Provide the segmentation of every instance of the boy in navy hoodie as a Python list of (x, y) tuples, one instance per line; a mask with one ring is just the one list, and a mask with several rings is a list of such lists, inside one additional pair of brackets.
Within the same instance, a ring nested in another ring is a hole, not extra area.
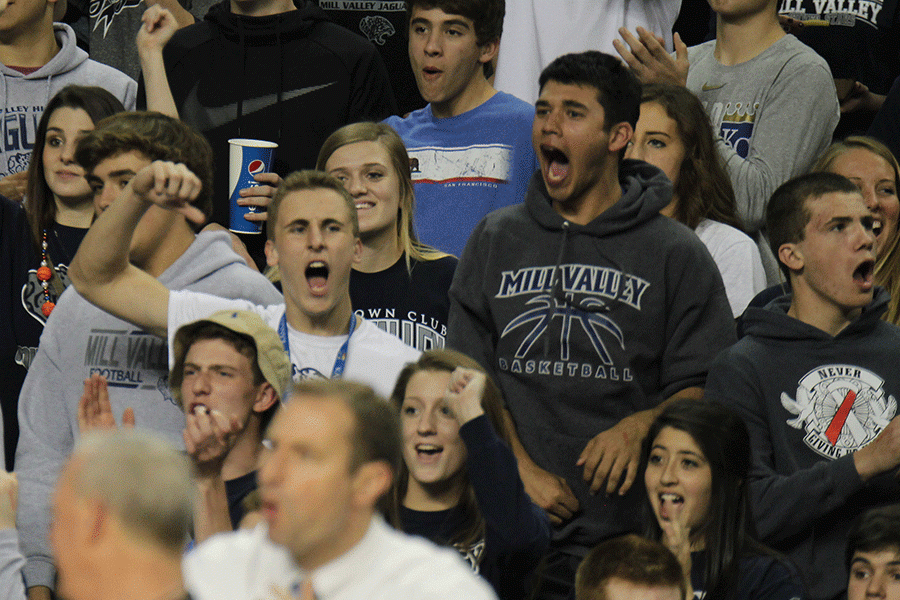
[(900, 344), (900, 330), (879, 318), (887, 307), (888, 293), (874, 285), (874, 220), (854, 183), (836, 174), (816, 173), (794, 178), (777, 189), (769, 202), (766, 214), (771, 246), (791, 284), (792, 293), (774, 300), (763, 308), (752, 308), (744, 314), (747, 336), (719, 356), (711, 367), (706, 394), (735, 408), (747, 421), (753, 453), (750, 487), (752, 511), (761, 540), (789, 556), (800, 569), (813, 599), (838, 598), (846, 589), (847, 576), (834, 567), (854, 518), (871, 507), (899, 501), (900, 489), (895, 474), (900, 462), (900, 420), (895, 418), (900, 381), (896, 374), (896, 351)]
[(671, 184), (661, 171), (647, 163), (619, 158), (632, 137), (639, 110), (640, 85), (616, 58), (594, 51), (558, 57), (542, 74), (531, 139), (540, 164), (522, 204), (492, 212), (477, 226), (464, 251), (452, 286), (447, 345), (473, 356), (500, 384), (514, 429), (514, 448), (526, 490), (557, 524), (541, 597), (569, 598), (576, 567), (589, 548), (606, 538), (636, 530), (641, 491), (634, 485), (641, 443), (661, 406), (673, 396), (701, 397), (708, 364), (717, 352), (734, 341), (734, 326), (721, 278), (705, 246), (684, 226), (658, 213), (671, 199)]

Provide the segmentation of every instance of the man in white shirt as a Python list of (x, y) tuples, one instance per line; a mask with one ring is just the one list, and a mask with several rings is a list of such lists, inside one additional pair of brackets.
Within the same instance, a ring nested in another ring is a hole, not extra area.
[(264, 523), (253, 529), (217, 535), (184, 557), (185, 585), (195, 600), (218, 600), (296, 597), (298, 591), (310, 584), (318, 600), (395, 599), (417, 600), (454, 599), (480, 600), (496, 599), (489, 585), (472, 572), (452, 549), (440, 549), (421, 538), (408, 536), (390, 528), (378, 514), (375, 506), (391, 486), (392, 479), (401, 458), (398, 419), (394, 410), (367, 387), (353, 382), (312, 380), (299, 383), (269, 428), (258, 474)]

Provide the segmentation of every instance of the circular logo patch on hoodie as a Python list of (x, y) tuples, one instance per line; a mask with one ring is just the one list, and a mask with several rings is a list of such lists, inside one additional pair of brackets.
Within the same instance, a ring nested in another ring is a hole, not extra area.
[(818, 367), (808, 372), (799, 382), (795, 399), (790, 398), (785, 392), (781, 394), (781, 405), (796, 417), (786, 421), (789, 426), (806, 431), (803, 440), (812, 450), (826, 458), (836, 459), (856, 451), (868, 444), (884, 429), (896, 413), (897, 403), (893, 396), (885, 396), (882, 378), (867, 369), (850, 365), (833, 364)]

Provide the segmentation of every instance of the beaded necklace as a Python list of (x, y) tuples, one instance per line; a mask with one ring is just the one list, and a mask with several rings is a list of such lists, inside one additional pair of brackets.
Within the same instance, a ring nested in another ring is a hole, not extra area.
[(38, 279), (41, 283), (43, 291), (44, 301), (41, 307), (42, 314), (46, 317), (49, 317), (55, 307), (55, 302), (51, 300), (51, 296), (49, 287), (50, 281), (54, 274), (48, 257), (47, 229), (43, 230), (41, 247), (42, 251), (42, 256), (41, 265), (38, 269), (36, 274)]

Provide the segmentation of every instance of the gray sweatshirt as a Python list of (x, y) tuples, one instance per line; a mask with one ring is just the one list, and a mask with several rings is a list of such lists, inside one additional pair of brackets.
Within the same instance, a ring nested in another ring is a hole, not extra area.
[[(27, 561), (25, 575), (28, 586), (43, 585), (53, 588), (54, 570), (48, 546), (49, 501), (60, 470), (78, 438), (77, 409), (85, 379), (97, 371), (108, 379), (112, 409), (118, 421), (126, 407), (133, 407), (137, 425), (154, 431), (182, 448), (183, 414), (169, 390), (167, 345), (165, 339), (154, 336), (89, 304), (71, 285), (62, 296), (45, 326), (40, 345), (23, 386), (19, 401), (20, 437), (16, 455), (16, 470), (20, 484), (18, 527)], [(263, 305), (283, 302), (282, 297), (262, 275), (250, 269), (232, 250), (229, 235), (223, 232), (200, 233), (189, 249), (158, 278), (171, 290), (189, 289), (234, 298), (245, 298)]]
[(22, 571), (25, 561), (19, 548), (18, 534), (14, 528), (0, 529), (0, 600), (26, 600)]
[(690, 67), (686, 86), (699, 97), (710, 117), (714, 131), (718, 136), (718, 148), (725, 161), (734, 189), (739, 213), (749, 234), (757, 237), (770, 284), (778, 282), (778, 268), (766, 241), (757, 235), (765, 226), (765, 208), (774, 190), (790, 178), (806, 172), (817, 156), (829, 145), (839, 118), (839, 109), (833, 80), (827, 62), (791, 35), (786, 35), (757, 56), (738, 65), (726, 66), (719, 63), (714, 56), (715, 40), (689, 48)]
[(71, 84), (103, 87), (119, 99), (128, 111), (135, 108), (137, 85), (135, 81), (116, 69), (89, 59), (87, 53), (77, 47), (75, 33), (68, 24), (54, 23), (54, 33), (61, 49), (49, 62), (34, 72), (27, 75), (0, 63), (0, 98), (2, 102), (3, 134), (4, 143), (0, 147), (0, 177), (26, 170), (35, 138), (37, 126), (46, 104), (60, 89)]

